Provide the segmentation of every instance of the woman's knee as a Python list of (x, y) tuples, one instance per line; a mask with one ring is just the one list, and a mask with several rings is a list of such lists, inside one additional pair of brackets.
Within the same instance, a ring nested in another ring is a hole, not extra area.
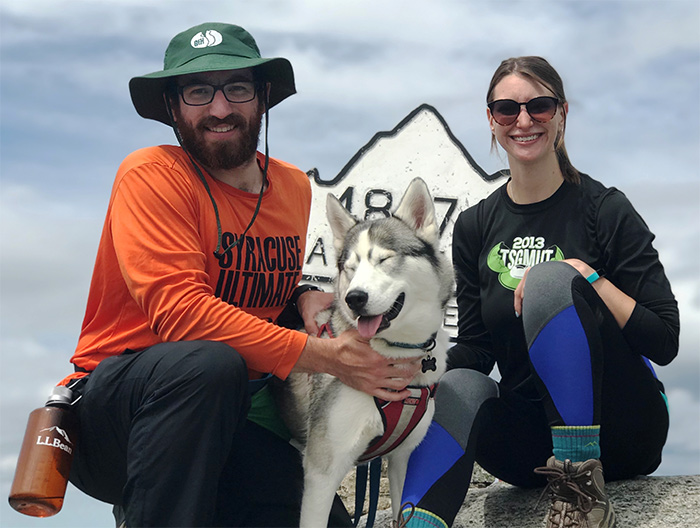
[(496, 381), (483, 373), (469, 369), (453, 369), (442, 376), (436, 396), (436, 408), (434, 420), (454, 435), (461, 436), (467, 438), (475, 417), (484, 402), (488, 400), (499, 396), (499, 389)]
[(566, 262), (558, 261), (547, 261), (532, 267), (529, 271), (526, 279), (524, 293), (524, 298), (530, 297), (536, 299), (540, 297), (550, 297), (565, 292), (570, 296), (570, 285), (574, 278), (580, 276), (579, 272), (572, 266)]
[(577, 270), (567, 263), (558, 261), (549, 261), (537, 265), (531, 268), (527, 276), (523, 293), (522, 320), (528, 346), (548, 321), (574, 303), (572, 283), (577, 277), (581, 277)]
[(470, 369), (454, 369), (445, 373), (440, 380), (438, 395), (437, 397), (440, 401), (445, 400), (446, 405), (468, 404), (471, 402), (477, 402), (479, 404), (487, 399), (498, 396), (498, 386), (495, 380), (484, 374), (478, 371)]

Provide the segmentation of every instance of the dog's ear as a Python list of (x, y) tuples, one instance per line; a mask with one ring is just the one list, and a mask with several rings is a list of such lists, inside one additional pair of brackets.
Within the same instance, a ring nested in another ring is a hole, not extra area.
[(344, 240), (347, 233), (353, 226), (357, 224), (357, 220), (348, 212), (342, 204), (333, 194), (328, 193), (326, 203), (326, 213), (334, 238), (334, 247), (338, 253), (342, 250)]
[(420, 237), (429, 242), (435, 244), (439, 243), (439, 233), (433, 200), (426, 183), (420, 178), (415, 178), (409, 185), (394, 215), (413, 228)]

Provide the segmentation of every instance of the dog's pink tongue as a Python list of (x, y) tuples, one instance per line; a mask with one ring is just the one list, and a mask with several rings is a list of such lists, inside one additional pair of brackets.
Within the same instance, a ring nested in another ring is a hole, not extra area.
[(379, 327), (382, 321), (383, 316), (381, 314), (376, 316), (370, 317), (363, 316), (359, 317), (357, 325), (358, 332), (363, 338), (368, 339), (372, 338), (376, 334)]

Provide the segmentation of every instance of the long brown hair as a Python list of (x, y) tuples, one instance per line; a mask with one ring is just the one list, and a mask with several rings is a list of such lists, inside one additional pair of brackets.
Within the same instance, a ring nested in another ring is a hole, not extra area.
[[(491, 79), (487, 95), (487, 103), (491, 102), (496, 85), (505, 77), (511, 74), (516, 74), (534, 81), (544, 86), (552, 92), (562, 106), (566, 100), (562, 79), (553, 67), (544, 58), (536, 56), (524, 56), (503, 60)], [(555, 151), (561, 172), (565, 180), (575, 184), (580, 183), (580, 174), (570, 161), (564, 143), (564, 134), (566, 123), (566, 117), (564, 113), (564, 122), (562, 131), (555, 140)], [(496, 138), (492, 135), (492, 147), (496, 146)]]

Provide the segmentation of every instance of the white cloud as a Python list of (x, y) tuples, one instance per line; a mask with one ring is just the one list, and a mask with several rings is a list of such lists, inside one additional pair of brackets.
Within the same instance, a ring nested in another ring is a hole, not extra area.
[(689, 391), (681, 389), (670, 389), (668, 394), (670, 413), (670, 434), (664, 452), (664, 457), (667, 469), (660, 472), (664, 474), (700, 474), (700, 398)]
[[(56, 332), (75, 334), (82, 318), (83, 304), (87, 294), (87, 285), (92, 269), (104, 213), (84, 212), (73, 203), (56, 201), (28, 186), (3, 185), (0, 201), (0, 233), (2, 241), (2, 272), (0, 279), (2, 290), (2, 330), (3, 340), (10, 336), (45, 335)], [(12, 352), (13, 347), (3, 347), (3, 359)]]
[[(657, 235), (656, 243), (681, 307), (681, 354), (671, 365), (658, 369), (671, 399), (672, 425), (661, 474), (700, 472), (687, 461), (698, 459), (700, 392), (700, 281), (696, 270), (700, 257), (700, 78), (700, 8), (696, 1), (539, 2), (513, 1), (405, 0), (333, 2), (318, 0), (200, 1), (144, 2), (140, 0), (3, 0), (0, 10), (0, 37), (2, 41), (2, 178), (0, 190), (0, 354), (3, 395), (0, 411), (2, 490), (7, 489), (10, 470), (29, 410), (40, 405), (52, 385), (70, 370), (68, 359), (78, 333), (95, 252), (113, 177), (120, 161), (129, 151), (144, 145), (173, 141), (172, 132), (162, 125), (138, 119), (127, 93), (128, 78), (160, 69), (163, 50), (174, 33), (210, 19), (238, 23), (252, 32), (265, 55), (288, 56), (294, 65), (300, 94), (273, 111), (270, 134), (272, 153), (308, 169), (317, 165), (328, 180), (379, 130), (389, 130), (422, 102), (434, 105), (475, 159), (488, 173), (503, 167), (503, 162), (490, 154), (483, 98), (491, 75), (500, 60), (513, 55), (540, 54), (551, 60), (564, 79), (571, 105), (566, 142), (575, 165), (600, 180), (624, 190)], [(93, 502), (75, 491), (61, 516), (42, 520), (42, 526), (113, 526), (108, 507), (90, 517)], [(0, 511), (3, 525), (25, 525), (6, 504)]]
[(700, 398), (700, 359), (698, 355), (700, 348), (700, 278), (680, 279), (672, 283), (673, 290), (679, 305), (681, 319), (680, 350), (678, 357), (666, 368), (670, 370), (673, 365), (673, 370), (680, 377), (695, 381), (695, 392)]

